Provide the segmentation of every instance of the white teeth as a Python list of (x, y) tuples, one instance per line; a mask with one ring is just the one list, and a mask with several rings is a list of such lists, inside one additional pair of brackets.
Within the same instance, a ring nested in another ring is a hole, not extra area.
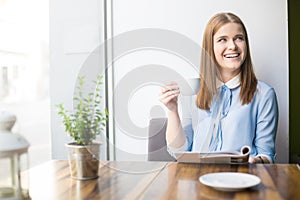
[(233, 58), (238, 56), (238, 54), (229, 54), (224, 56), (227, 58)]

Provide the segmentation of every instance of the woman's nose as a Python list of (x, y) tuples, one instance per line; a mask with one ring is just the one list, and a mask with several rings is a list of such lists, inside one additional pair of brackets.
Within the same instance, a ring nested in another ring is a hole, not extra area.
[(234, 40), (228, 40), (228, 49), (235, 49), (236, 48), (236, 44)]

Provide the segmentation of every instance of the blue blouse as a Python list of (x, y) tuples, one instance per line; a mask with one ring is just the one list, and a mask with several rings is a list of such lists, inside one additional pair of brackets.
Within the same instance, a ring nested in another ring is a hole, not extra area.
[[(250, 104), (242, 105), (239, 96), (241, 87), (240, 86), (239, 76), (238, 76), (224, 84), (231, 89), (231, 104), (228, 112), (226, 116), (220, 120), (222, 132), (222, 136), (218, 140), (219, 151), (240, 151), (241, 147), (245, 145), (249, 146), (251, 150), (250, 156), (254, 156), (263, 155), (267, 157), (271, 163), (275, 161), (275, 140), (278, 122), (278, 108), (276, 95), (274, 89), (270, 86), (262, 81), (258, 81), (256, 93)], [(193, 96), (190, 101), (188, 112), (183, 112), (182, 121), (184, 131), (187, 139), (185, 145), (177, 150), (194, 151), (199, 152), (207, 140), (205, 139), (209, 131), (212, 119), (212, 112), (210, 111), (199, 109), (195, 104), (196, 96)], [(174, 152), (174, 150), (171, 146), (170, 150)]]

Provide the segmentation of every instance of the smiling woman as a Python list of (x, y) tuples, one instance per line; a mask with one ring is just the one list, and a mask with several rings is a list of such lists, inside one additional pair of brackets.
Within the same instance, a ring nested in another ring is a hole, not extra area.
[(251, 147), (249, 162), (254, 163), (273, 163), (275, 159), (275, 139), (277, 130), (278, 116), (277, 100), (275, 92), (273, 88), (262, 81), (258, 81), (254, 73), (253, 67), (250, 54), (248, 38), (246, 29), (241, 19), (233, 13), (218, 13), (209, 20), (204, 33), (202, 46), (205, 51), (202, 54), (200, 66), (200, 89), (191, 106), (190, 116), (185, 119), (188, 123), (181, 123), (178, 112), (177, 103), (178, 96), (180, 92), (176, 83), (168, 84), (162, 90), (160, 98), (161, 102), (165, 104), (168, 109), (168, 122), (166, 134), (166, 138), (170, 153), (172, 154), (178, 151), (212, 152), (217, 151), (236, 151), (245, 145)]

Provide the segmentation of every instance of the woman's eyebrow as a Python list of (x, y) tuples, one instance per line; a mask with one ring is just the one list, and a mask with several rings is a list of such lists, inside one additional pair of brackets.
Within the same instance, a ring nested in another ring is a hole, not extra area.
[(223, 35), (219, 35), (221, 36), (214, 36), (215, 39), (227, 38), (229, 36)]
[(243, 36), (244, 38), (245, 34), (241, 33), (239, 34), (234, 35), (237, 36)]

